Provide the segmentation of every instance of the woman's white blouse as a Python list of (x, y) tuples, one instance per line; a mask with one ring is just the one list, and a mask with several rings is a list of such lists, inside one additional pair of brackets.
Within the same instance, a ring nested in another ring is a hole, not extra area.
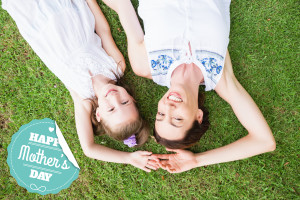
[(100, 74), (113, 80), (116, 79), (115, 73), (122, 75), (122, 71), (118, 68), (116, 63), (105, 51), (102, 46), (100, 37), (95, 32), (95, 19), (85, 0), (2, 0), (2, 6), (12, 17), (15, 21), (21, 34), (50, 70), (69, 88), (73, 90), (83, 98), (90, 98), (95, 95), (93, 90), (91, 77)]
[(229, 10), (230, 0), (143, 0), (139, 0), (139, 16), (143, 19), (145, 32), (145, 43), (148, 55), (153, 81), (160, 85), (170, 87), (170, 83), (172, 72), (180, 65), (184, 63), (195, 63), (201, 70), (204, 76), (205, 91), (214, 89), (221, 77), (223, 71), (225, 58), (229, 41), (230, 21)]

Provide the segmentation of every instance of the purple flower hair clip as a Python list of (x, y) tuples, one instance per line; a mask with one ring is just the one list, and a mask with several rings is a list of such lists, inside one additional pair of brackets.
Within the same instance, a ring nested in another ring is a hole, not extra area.
[(134, 147), (136, 144), (137, 146), (135, 134), (134, 134), (127, 139), (123, 140), (123, 143), (127, 145), (129, 147)]

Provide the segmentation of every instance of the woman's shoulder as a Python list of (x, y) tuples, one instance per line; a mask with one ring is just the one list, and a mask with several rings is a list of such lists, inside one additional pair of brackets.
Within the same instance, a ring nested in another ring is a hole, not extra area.
[(232, 65), (231, 60), (229, 54), (228, 50), (225, 59), (224, 68), (221, 79), (220, 80), (216, 86), (215, 89), (216, 92), (224, 99), (230, 98), (230, 96), (231, 92), (238, 88), (239, 84), (240, 85), (234, 74)]

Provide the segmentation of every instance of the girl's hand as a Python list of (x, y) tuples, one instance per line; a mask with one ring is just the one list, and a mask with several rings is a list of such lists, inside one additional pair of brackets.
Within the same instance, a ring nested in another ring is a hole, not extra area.
[(142, 151), (135, 151), (137, 152), (129, 153), (128, 163), (134, 166), (147, 172), (151, 172), (151, 169), (155, 170), (159, 168), (159, 163), (158, 165), (159, 160), (154, 158), (151, 158), (152, 152)]
[(191, 152), (186, 150), (176, 149), (177, 150), (171, 149), (165, 149), (168, 151), (177, 152), (174, 154), (155, 154), (150, 157), (153, 159), (161, 159), (159, 162), (159, 166), (163, 169), (164, 169), (171, 173), (179, 173), (190, 170), (191, 169), (197, 167), (197, 162), (195, 154)]

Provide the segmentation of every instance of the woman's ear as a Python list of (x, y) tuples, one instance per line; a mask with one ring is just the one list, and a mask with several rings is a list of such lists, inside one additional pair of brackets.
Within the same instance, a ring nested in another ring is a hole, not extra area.
[(97, 121), (100, 122), (101, 120), (100, 116), (100, 112), (99, 107), (96, 109), (96, 113), (95, 113)]
[(199, 124), (201, 124), (203, 119), (203, 111), (200, 109), (198, 109), (196, 119), (197, 120)]

